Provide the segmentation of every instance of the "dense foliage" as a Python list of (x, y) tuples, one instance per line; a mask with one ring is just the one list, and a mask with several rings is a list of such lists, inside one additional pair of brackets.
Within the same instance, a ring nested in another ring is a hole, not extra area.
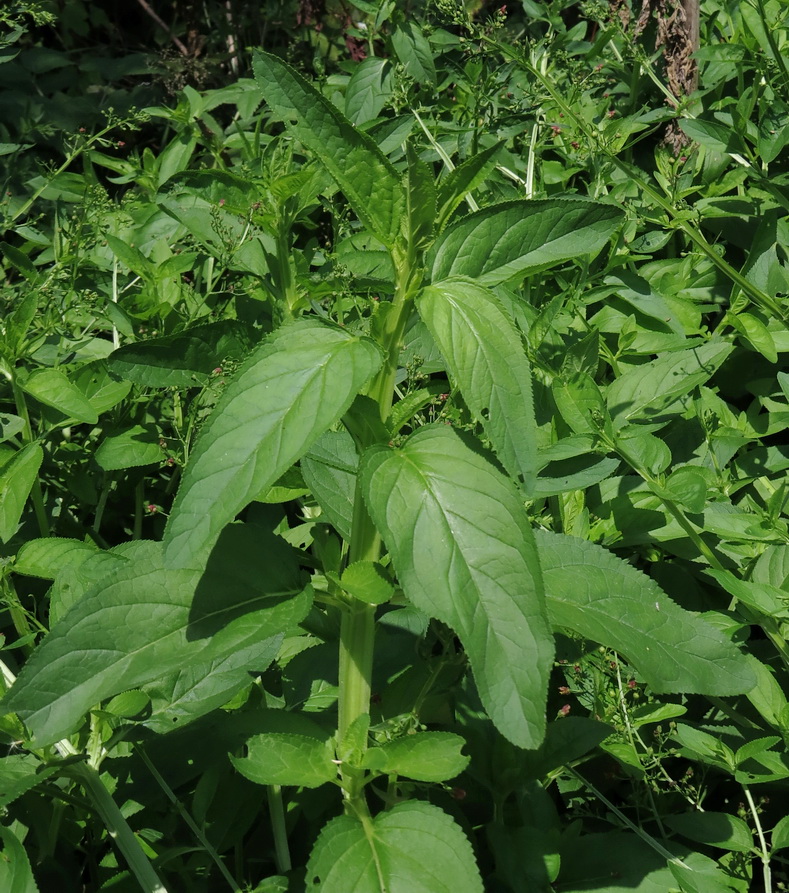
[(0, 889), (12, 891), (290, 891), (428, 893), (625, 891), (699, 893), (789, 890), (789, 643), (789, 448), (789, 303), (789, 21), (779, 0), (702, 2), (698, 51), (676, 43), (679, 4), (523, 2), (515, 8), (453, 3), (224, 3), (19, 3), (0, 9), (0, 155), (3, 289), (0, 298), (0, 576), (2, 651)]

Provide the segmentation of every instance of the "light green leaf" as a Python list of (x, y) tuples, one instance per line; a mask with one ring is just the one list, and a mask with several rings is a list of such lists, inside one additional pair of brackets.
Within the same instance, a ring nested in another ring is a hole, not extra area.
[(468, 280), (458, 279), (438, 283), (423, 290), (417, 299), (417, 305), (421, 316), (439, 347), (453, 378), (457, 382), (470, 409), (482, 424), (500, 460), (510, 475), (523, 481), (528, 493), (533, 489), (536, 472), (536, 426), (533, 404), (530, 366), (517, 330), (492, 292)]
[(486, 459), (468, 447), (455, 432), (444, 426), (426, 426), (410, 437), (402, 448), (372, 447), (362, 459), (361, 478), (366, 504), (388, 547), (405, 594), (417, 608), (451, 626), (459, 636), (467, 652), (485, 709), (502, 734), (520, 747), (538, 747), (544, 733), (548, 678), (553, 658), (553, 640), (546, 620), (540, 571), (532, 532), (520, 497), (514, 485)]
[(0, 826), (0, 838), (3, 842), (4, 848), (0, 857), (0, 888), (7, 893), (39, 893), (39, 889), (36, 883), (25, 849), (10, 827)]
[(355, 67), (347, 86), (345, 96), (345, 115), (354, 125), (359, 126), (377, 118), (392, 94), (393, 78), (393, 65), (388, 59), (377, 57), (368, 57)]
[(574, 433), (579, 435), (592, 434), (600, 430), (611, 430), (611, 422), (602, 393), (592, 377), (588, 373), (581, 371), (574, 371), (561, 378), (554, 378), (552, 384), (552, 395), (561, 416)]
[(665, 489), (673, 500), (693, 513), (703, 513), (706, 504), (707, 484), (705, 476), (699, 468), (689, 465), (677, 468), (670, 474), (665, 484)]
[(353, 439), (347, 431), (342, 430), (335, 432), (327, 432), (320, 437), (301, 461), (301, 467), (304, 478), (327, 519), (347, 542), (351, 537), (353, 507), (358, 457)]
[(395, 27), (391, 34), (392, 45), (398, 60), (404, 67), (406, 71), (416, 82), (426, 85), (434, 85), (436, 81), (436, 74), (432, 51), (424, 31), (416, 21), (406, 20)]
[(160, 442), (161, 436), (154, 425), (135, 425), (123, 433), (105, 438), (95, 452), (96, 463), (105, 471), (123, 469), (160, 463), (166, 458)]
[(555, 626), (570, 629), (592, 640), (620, 651), (642, 674), (656, 692), (688, 692), (712, 695), (728, 695), (746, 693), (756, 681), (745, 656), (714, 627), (699, 617), (679, 607), (648, 577), (602, 547), (580, 539), (546, 531), (537, 531), (536, 537), (544, 578), (549, 617)]
[(777, 363), (778, 357), (775, 342), (772, 335), (763, 321), (753, 314), (744, 312), (737, 314), (730, 314), (728, 318), (734, 327), (740, 331), (757, 352), (761, 353), (769, 363)]
[(403, 222), (402, 231), (407, 241), (414, 250), (420, 250), (432, 243), (436, 211), (436, 191), (432, 169), (420, 159), (415, 148), (409, 143), (406, 148), (408, 167), (405, 182), (406, 212)]
[(228, 359), (238, 360), (245, 356), (250, 346), (250, 340), (243, 327), (235, 320), (221, 320), (214, 323), (192, 327), (176, 334), (125, 345), (114, 351), (107, 360), (109, 367), (114, 374), (145, 387), (192, 387), (204, 384), (212, 372)]
[(771, 832), (771, 849), (775, 851), (789, 847), (789, 815), (781, 818)]
[(84, 365), (70, 375), (73, 383), (86, 397), (95, 411), (99, 414), (106, 412), (122, 401), (128, 394), (132, 386), (131, 381), (119, 381), (111, 377), (109, 373), (107, 360), (99, 359)]
[(432, 280), (437, 281), (456, 276), (465, 276), (475, 279), (482, 285), (491, 286), (521, 278), (528, 274), (576, 257), (597, 254), (624, 219), (623, 211), (615, 206), (583, 200), (541, 199), (511, 202), (494, 205), (464, 217), (448, 227), (438, 239), (428, 259)]
[(25, 446), (14, 454), (13, 458), (5, 465), (0, 473), (0, 540), (7, 543), (16, 531), (26, 502), (37, 477), (40, 466), (43, 460), (43, 450), (36, 442)]
[(436, 224), (438, 231), (442, 230), (455, 210), (467, 195), (479, 186), (486, 178), (496, 165), (496, 158), (503, 143), (497, 143), (492, 146), (473, 156), (445, 175), (438, 186), (437, 204), (438, 208)]
[(737, 852), (749, 852), (753, 846), (753, 836), (747, 825), (741, 818), (727, 813), (706, 811), (664, 817), (664, 822), (673, 830), (693, 841)]
[(358, 561), (347, 566), (343, 572), (340, 581), (342, 588), (356, 598), (367, 603), (382, 604), (390, 600), (394, 590), (393, 585), (379, 563), (368, 561)]
[(284, 472), (307, 451), (314, 441), (344, 414), (355, 396), (381, 364), (381, 352), (373, 342), (314, 320), (302, 320), (279, 329), (256, 350), (234, 376), (201, 431), (189, 460), (165, 533), (165, 560), (170, 567), (185, 567), (198, 565), (224, 526), (256, 496), (275, 483)]
[(463, 737), (445, 732), (424, 732), (406, 736), (369, 749), (365, 754), (364, 767), (388, 774), (399, 774), (419, 781), (432, 782), (442, 782), (453, 778), (460, 774), (468, 765), (470, 758), (462, 754), (461, 750), (465, 743)]
[(629, 421), (650, 422), (662, 428), (670, 418), (664, 414), (670, 405), (678, 399), (687, 397), (697, 386), (705, 383), (716, 371), (732, 351), (732, 345), (725, 342), (709, 342), (695, 348), (669, 353), (651, 362), (629, 369), (609, 386), (607, 393), (607, 404), (616, 427), (622, 427)]
[(397, 805), (364, 824), (352, 816), (341, 816), (332, 820), (323, 828), (310, 857), (307, 869), (306, 888), (323, 893), (482, 893), (483, 887), (470, 843), (459, 826), (439, 808), (423, 802), (411, 800)]
[(253, 65), (255, 78), (274, 115), (283, 121), (296, 138), (314, 153), (335, 180), (363, 224), (374, 232), (387, 246), (392, 246), (397, 236), (405, 206), (403, 192), (398, 174), (371, 137), (356, 129), (337, 109), (297, 72), (276, 56), (265, 53), (255, 53)]
[(46, 766), (39, 757), (31, 754), (6, 754), (0, 762), (0, 807), (4, 808), (26, 792), (60, 770), (58, 766)]
[(97, 552), (98, 548), (94, 543), (68, 538), (47, 537), (30, 540), (21, 546), (14, 562), (13, 569), (15, 573), (52, 580), (77, 556), (84, 558)]
[(647, 431), (632, 425), (622, 430), (616, 438), (616, 449), (632, 467), (638, 469), (645, 469), (653, 475), (657, 475), (664, 471), (670, 465), (672, 457), (669, 447), (664, 441)]
[(311, 605), (311, 590), (303, 589), (296, 559), (282, 540), (253, 525), (232, 525), (224, 531), (204, 571), (164, 567), (160, 543), (138, 543), (135, 558), (105, 576), (72, 607), (31, 656), (3, 701), (2, 710), (18, 712), (39, 746), (45, 746), (69, 734), (85, 712), (105, 698), (188, 667), (218, 659), (276, 635), (302, 620)]
[(66, 416), (88, 424), (95, 424), (98, 420), (98, 414), (84, 394), (72, 383), (64, 373), (55, 369), (41, 369), (33, 372), (22, 385), (24, 391), (32, 396), (43, 404), (54, 408)]
[(248, 742), (248, 756), (244, 758), (230, 757), (232, 763), (245, 777), (259, 784), (290, 785), (312, 788), (318, 787), (337, 778), (338, 766), (333, 762), (334, 750), (328, 737), (322, 740), (292, 733), (268, 733), (253, 737)]
[(0, 442), (6, 441), (14, 437), (23, 431), (25, 426), (24, 420), (19, 416), (5, 412), (0, 412)]

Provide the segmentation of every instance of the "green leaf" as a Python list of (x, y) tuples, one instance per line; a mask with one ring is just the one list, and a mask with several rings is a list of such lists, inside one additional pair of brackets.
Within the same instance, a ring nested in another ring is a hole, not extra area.
[(697, 386), (705, 383), (716, 371), (732, 351), (733, 346), (725, 342), (709, 342), (695, 348), (669, 353), (651, 362), (629, 369), (610, 385), (607, 392), (607, 404), (616, 428), (632, 421), (653, 423), (657, 426), (663, 426), (672, 418), (665, 414), (671, 404), (681, 398), (686, 398)]
[(377, 57), (368, 57), (355, 67), (347, 86), (345, 96), (345, 115), (354, 125), (359, 126), (377, 118), (392, 94), (393, 74), (393, 66), (389, 60)]
[(668, 827), (694, 842), (710, 845), (736, 852), (749, 852), (753, 847), (753, 836), (746, 823), (736, 816), (726, 813), (706, 811), (664, 817), (664, 822)]
[(24, 419), (19, 416), (5, 412), (0, 412), (0, 443), (9, 440), (24, 431), (25, 425)]
[(99, 414), (103, 413), (114, 407), (126, 397), (131, 389), (132, 385), (130, 381), (119, 381), (110, 376), (107, 360), (101, 359), (85, 364), (71, 374), (71, 381), (86, 397), (95, 411)]
[(41, 747), (68, 735), (86, 711), (103, 699), (182, 669), (218, 659), (276, 635), (303, 619), (311, 604), (311, 591), (302, 587), (296, 557), (281, 539), (253, 525), (232, 525), (224, 531), (204, 570), (172, 569), (163, 565), (161, 544), (149, 542), (139, 545), (134, 559), (111, 571), (76, 602), (34, 652), (4, 699), (2, 709), (17, 712)]
[(447, 228), (438, 239), (428, 259), (432, 280), (437, 281), (456, 276), (465, 276), (475, 279), (482, 285), (491, 286), (520, 278), (572, 258), (597, 254), (624, 219), (623, 212), (614, 206), (584, 200), (542, 199), (517, 201), (494, 205), (462, 218)]
[(685, 692), (712, 695), (745, 694), (754, 684), (755, 680), (746, 657), (714, 627), (699, 617), (679, 607), (648, 577), (598, 545), (561, 534), (537, 531), (536, 538), (543, 572), (549, 616), (555, 626), (572, 630), (587, 638), (620, 651), (641, 673), (656, 692)]
[(421, 316), (438, 345), (450, 371), (471, 411), (481, 422), (500, 460), (510, 475), (523, 481), (528, 493), (533, 489), (536, 473), (536, 426), (533, 404), (530, 366), (517, 330), (492, 292), (468, 280), (450, 280), (425, 288), (416, 299)]
[(248, 741), (248, 756), (244, 758), (230, 757), (232, 763), (245, 777), (258, 784), (289, 785), (314, 788), (337, 778), (338, 767), (334, 762), (334, 750), (328, 737), (323, 740), (301, 735), (286, 733), (269, 733), (256, 736)]
[(460, 827), (440, 809), (427, 803), (412, 800), (399, 804), (364, 823), (351, 816), (340, 816), (331, 821), (323, 828), (311, 854), (307, 869), (306, 888), (327, 893), (482, 893), (483, 887), (470, 844)]
[(356, 598), (364, 602), (374, 604), (382, 604), (388, 602), (395, 589), (380, 563), (368, 561), (358, 561), (347, 566), (340, 577), (340, 583), (343, 589)]
[(611, 423), (605, 401), (599, 388), (590, 375), (582, 371), (575, 371), (561, 378), (554, 378), (552, 384), (552, 395), (561, 416), (575, 434), (592, 434), (604, 430), (611, 431)]
[(414, 250), (420, 250), (432, 243), (436, 210), (436, 190), (432, 171), (428, 165), (420, 159), (412, 144), (408, 143), (406, 149), (408, 168), (405, 184), (406, 210), (402, 228), (407, 241)]
[(301, 461), (302, 472), (305, 480), (326, 517), (344, 540), (349, 541), (351, 536), (358, 456), (353, 439), (347, 431), (325, 432), (315, 443)]
[(664, 471), (671, 463), (672, 456), (669, 448), (664, 441), (647, 431), (631, 425), (619, 432), (616, 438), (616, 449), (633, 468), (640, 469), (645, 469), (653, 475), (657, 475)]
[(400, 229), (400, 222), (405, 209), (404, 195), (398, 174), (371, 138), (357, 129), (337, 109), (297, 72), (276, 56), (265, 53), (256, 53), (253, 62), (255, 78), (274, 115), (285, 122), (292, 134), (317, 157), (335, 180), (363, 224), (370, 229), (388, 246), (392, 247)]
[(13, 458), (5, 465), (0, 473), (0, 540), (7, 543), (16, 532), (26, 502), (37, 477), (43, 458), (43, 451), (39, 444), (28, 444), (14, 454)]
[(54, 369), (42, 369), (32, 372), (22, 386), (23, 390), (43, 404), (54, 408), (66, 416), (88, 424), (95, 424), (98, 420), (98, 414), (84, 394), (72, 383), (64, 373)]
[(37, 885), (24, 847), (11, 828), (0, 825), (0, 838), (3, 842), (4, 848), (0, 857), (0, 888), (7, 893), (40, 893)]
[(114, 351), (107, 360), (110, 369), (115, 375), (145, 387), (192, 387), (202, 385), (214, 370), (221, 367), (222, 362), (228, 359), (240, 359), (245, 356), (250, 346), (250, 340), (241, 324), (232, 320), (221, 320), (216, 322), (190, 328), (176, 334), (125, 345)]
[(154, 266), (151, 261), (146, 258), (139, 249), (117, 237), (109, 233), (105, 233), (105, 237), (110, 248), (116, 258), (133, 272), (144, 278), (150, 278), (153, 272)]
[(39, 757), (31, 754), (7, 754), (0, 762), (0, 807), (4, 808), (26, 792), (60, 770), (58, 766), (45, 766)]
[(98, 548), (94, 543), (68, 538), (47, 537), (30, 540), (22, 545), (13, 564), (13, 569), (15, 573), (52, 580), (69, 564), (76, 555), (87, 557), (97, 552)]
[(781, 849), (785, 849), (789, 847), (789, 816), (785, 816), (780, 819), (771, 832), (771, 850), (776, 851)]
[(388, 547), (405, 594), (417, 608), (451, 626), (459, 636), (467, 652), (484, 707), (502, 734), (520, 747), (538, 747), (544, 733), (548, 678), (553, 658), (553, 640), (546, 620), (540, 571), (532, 532), (521, 499), (514, 485), (486, 459), (468, 447), (455, 432), (444, 426), (426, 426), (410, 437), (403, 448), (372, 447), (364, 456), (360, 473), (363, 491), (370, 514)]
[(672, 499), (693, 513), (701, 514), (706, 506), (707, 484), (706, 479), (701, 470), (693, 466), (688, 465), (677, 468), (671, 473), (666, 482), (664, 488)]
[(234, 650), (231, 654), (192, 664), (184, 668), (180, 668), (163, 678), (143, 686), (144, 693), (150, 698), (151, 712), (142, 724), (146, 727), (162, 735), (193, 721), (215, 709), (222, 707), (239, 691), (250, 684), (250, 672), (261, 672), (274, 660), (281, 645), (282, 637), (278, 635), (247, 647)]
[(123, 469), (161, 463), (166, 458), (160, 442), (161, 436), (154, 425), (136, 425), (122, 433), (105, 438), (95, 452), (95, 458), (98, 465), (106, 471)]
[(731, 314), (727, 317), (734, 327), (742, 333), (755, 350), (764, 356), (767, 361), (774, 364), (779, 360), (774, 339), (764, 322), (753, 314), (744, 312), (737, 314)]
[(494, 168), (496, 164), (496, 157), (501, 149), (502, 143), (497, 143), (473, 156), (445, 175), (439, 184), (437, 198), (437, 211), (436, 224), (438, 231), (442, 230), (455, 210), (467, 195), (479, 186)]
[(418, 781), (433, 782), (442, 782), (453, 778), (463, 772), (471, 759), (460, 752), (465, 743), (463, 738), (454, 734), (443, 732), (422, 732), (400, 738), (369, 749), (365, 754), (364, 767), (388, 774), (399, 774)]
[(271, 485), (308, 450), (314, 441), (347, 410), (356, 394), (381, 365), (381, 352), (372, 341), (313, 320), (301, 320), (278, 330), (252, 354), (232, 379), (202, 429), (194, 447), (165, 532), (165, 559), (171, 567), (195, 566), (214, 543), (222, 528), (247, 504)]
[(430, 45), (424, 32), (418, 23), (414, 21), (406, 20), (395, 27), (391, 34), (392, 46), (399, 62), (403, 65), (407, 73), (418, 83), (426, 85), (436, 85), (436, 70)]

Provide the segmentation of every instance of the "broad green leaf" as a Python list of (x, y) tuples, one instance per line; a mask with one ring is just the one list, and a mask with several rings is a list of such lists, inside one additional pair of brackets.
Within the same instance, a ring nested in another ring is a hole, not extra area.
[(687, 465), (675, 469), (668, 478), (665, 484), (665, 489), (673, 500), (693, 513), (703, 513), (706, 504), (707, 484), (706, 479), (701, 470), (691, 465)]
[(3, 842), (3, 850), (0, 856), (0, 888), (6, 893), (39, 893), (39, 889), (36, 883), (27, 854), (23, 845), (10, 827), (0, 826), (0, 838)]
[(357, 127), (377, 118), (391, 96), (393, 87), (393, 65), (388, 59), (377, 57), (368, 57), (355, 67), (347, 86), (345, 94), (345, 116)]
[(393, 740), (367, 750), (363, 766), (388, 774), (399, 774), (418, 781), (433, 782), (446, 781), (455, 777), (465, 770), (470, 758), (462, 754), (461, 750), (465, 743), (464, 739), (457, 735), (444, 732), (422, 732)]
[(395, 27), (391, 34), (392, 46), (399, 62), (403, 65), (407, 73), (418, 83), (426, 85), (435, 85), (436, 79), (436, 74), (432, 51), (424, 31), (416, 21), (406, 20)]
[(740, 331), (757, 352), (761, 353), (769, 363), (777, 363), (778, 357), (774, 339), (764, 322), (755, 315), (743, 312), (738, 314), (731, 314), (728, 318), (734, 327)]
[(436, 211), (436, 190), (432, 171), (428, 165), (420, 159), (414, 147), (409, 143), (406, 148), (408, 167), (405, 183), (406, 213), (403, 219), (402, 230), (407, 241), (414, 250), (420, 250), (432, 243)]
[(351, 335), (344, 330), (312, 320), (300, 320), (279, 330), (259, 346), (233, 377), (201, 431), (191, 455), (165, 533), (165, 560), (172, 567), (196, 566), (212, 546), (223, 527), (257, 495), (275, 483), (282, 474), (307, 451), (314, 441), (344, 414), (355, 396), (381, 364), (381, 353), (372, 341)]
[(471, 411), (481, 422), (500, 460), (510, 475), (523, 481), (528, 493), (533, 489), (536, 472), (536, 426), (533, 404), (530, 366), (517, 330), (493, 293), (471, 281), (459, 279), (438, 283), (424, 289), (416, 299), (419, 312), (439, 347), (453, 378), (458, 384)]
[(745, 580), (728, 571), (709, 568), (704, 573), (713, 578), (722, 586), (724, 590), (749, 607), (768, 617), (778, 617), (786, 619), (789, 615), (789, 592), (766, 583), (761, 583), (750, 580)]
[(648, 577), (601, 546), (561, 534), (537, 531), (536, 538), (543, 572), (549, 616), (555, 626), (569, 629), (592, 640), (620, 651), (640, 672), (656, 692), (688, 692), (712, 695), (745, 694), (754, 684), (755, 680), (746, 657), (714, 627), (699, 617), (679, 607)]
[(57, 766), (45, 766), (39, 757), (31, 754), (7, 754), (0, 762), (0, 807), (4, 808), (26, 792), (60, 770)]
[(250, 346), (250, 339), (241, 325), (234, 320), (223, 320), (190, 328), (176, 334), (125, 345), (114, 351), (107, 360), (109, 367), (114, 374), (145, 387), (191, 387), (203, 385), (212, 372), (218, 369), (226, 359), (238, 360), (245, 356)]
[(619, 432), (616, 441), (616, 449), (634, 469), (645, 469), (653, 475), (657, 475), (664, 471), (671, 463), (672, 456), (669, 448), (664, 441), (647, 431), (631, 425)]
[(616, 428), (632, 421), (653, 423), (661, 427), (670, 419), (665, 413), (669, 406), (678, 399), (686, 397), (699, 385), (704, 384), (715, 372), (734, 349), (731, 344), (724, 342), (709, 342), (696, 348), (666, 354), (651, 362), (632, 368), (625, 372), (609, 386), (607, 393), (607, 404)]
[(108, 369), (108, 360), (101, 359), (87, 363), (71, 374), (71, 381), (86, 397), (95, 411), (99, 414), (106, 412), (118, 404), (128, 395), (133, 383), (129, 381), (120, 381), (110, 376)]
[(741, 818), (727, 813), (706, 811), (664, 817), (664, 823), (673, 830), (693, 841), (737, 852), (749, 852), (753, 846), (753, 836), (747, 825)]
[(503, 735), (520, 747), (538, 747), (544, 733), (548, 678), (553, 658), (553, 639), (546, 619), (540, 570), (533, 536), (518, 490), (487, 459), (472, 450), (455, 432), (444, 426), (426, 426), (410, 437), (402, 448), (373, 447), (364, 455), (360, 473), (363, 491), (370, 514), (388, 547), (405, 594), (417, 608), (453, 627), (466, 649), (484, 708)]
[(143, 691), (150, 699), (151, 713), (144, 721), (144, 726), (160, 734), (171, 731), (197, 719), (209, 712), (226, 704), (237, 692), (250, 684), (252, 671), (260, 672), (271, 664), (276, 657), (282, 641), (282, 636), (278, 635), (263, 641), (234, 651), (228, 655), (189, 665), (170, 674), (164, 678), (143, 686)]
[(88, 424), (95, 424), (98, 420), (98, 414), (84, 394), (73, 384), (63, 372), (55, 369), (41, 369), (33, 372), (22, 385), (24, 391), (32, 396), (43, 404), (54, 408), (66, 416)]
[(496, 165), (496, 159), (502, 144), (497, 143), (473, 156), (445, 175), (438, 186), (436, 228), (441, 231), (455, 210), (467, 195), (481, 184)]
[(76, 555), (87, 557), (97, 552), (98, 548), (94, 543), (68, 538), (47, 537), (27, 541), (21, 546), (14, 562), (13, 569), (15, 573), (53, 580)]
[(574, 371), (563, 377), (554, 378), (552, 384), (552, 393), (557, 407), (563, 419), (574, 433), (578, 435), (593, 434), (598, 431), (611, 430), (611, 422), (602, 393), (592, 377), (588, 373), (581, 371)]
[(483, 887), (470, 843), (459, 826), (440, 809), (428, 803), (412, 800), (397, 805), (364, 824), (352, 816), (340, 816), (330, 821), (323, 829), (314, 847), (307, 867), (306, 888), (324, 893), (482, 893)]
[(382, 604), (390, 600), (394, 590), (393, 585), (382, 567), (378, 562), (364, 561), (357, 561), (347, 566), (343, 572), (339, 582), (342, 588), (356, 598), (367, 603)]
[(337, 778), (338, 767), (334, 762), (334, 750), (328, 737), (323, 740), (291, 733), (266, 733), (248, 740), (248, 754), (246, 758), (230, 757), (232, 763), (245, 777), (256, 783), (266, 785), (289, 785), (312, 788), (320, 786)]
[(25, 446), (14, 454), (13, 458), (0, 471), (0, 540), (7, 543), (16, 531), (26, 502), (37, 477), (43, 458), (43, 451), (40, 445), (33, 443)]
[(166, 458), (160, 442), (161, 436), (154, 425), (136, 425), (121, 433), (104, 439), (95, 452), (95, 459), (98, 465), (106, 471), (123, 469), (160, 463)]
[(137, 248), (123, 240), (109, 233), (105, 233), (105, 237), (110, 248), (116, 258), (133, 272), (144, 278), (149, 278), (152, 274), (154, 266), (150, 260)]
[(683, 118), (677, 122), (680, 127), (691, 139), (716, 152), (727, 153), (746, 153), (747, 150), (740, 134), (733, 128), (715, 120), (696, 118)]
[(21, 433), (25, 427), (24, 419), (19, 416), (5, 412), (0, 412), (0, 442), (6, 441)]
[(104, 577), (73, 606), (33, 653), (3, 701), (2, 709), (19, 713), (39, 747), (54, 742), (71, 732), (84, 713), (103, 699), (183, 669), (221, 658), (277, 635), (302, 619), (311, 605), (311, 590), (303, 588), (296, 560), (284, 541), (253, 525), (232, 525), (224, 531), (204, 571), (168, 568), (163, 564), (161, 544), (150, 542), (139, 545), (134, 561), (127, 561)]
[(320, 437), (301, 461), (301, 467), (304, 478), (327, 519), (347, 542), (351, 536), (358, 456), (353, 439), (347, 431), (342, 430), (335, 432), (327, 432)]
[(749, 663), (757, 681), (755, 686), (746, 693), (749, 700), (764, 719), (772, 726), (783, 729), (782, 716), (789, 712), (789, 702), (781, 686), (770, 669), (753, 655), (749, 655)]
[(596, 254), (605, 244), (624, 219), (623, 211), (615, 206), (585, 200), (541, 199), (502, 203), (485, 208), (456, 221), (444, 231), (431, 251), (428, 262), (433, 282), (456, 276), (465, 276), (475, 279), (482, 285), (491, 286), (517, 279), (572, 258)]
[(789, 814), (780, 819), (771, 832), (771, 849), (775, 851), (789, 847)]
[(401, 218), (405, 209), (403, 192), (398, 174), (371, 137), (358, 130), (337, 109), (297, 72), (276, 56), (259, 52), (254, 55), (253, 67), (256, 80), (266, 101), (277, 118), (284, 121), (292, 134), (319, 159), (335, 180), (363, 224), (374, 232), (387, 246), (392, 246), (399, 232)]
[(666, 299), (654, 289), (652, 285), (644, 278), (628, 271), (624, 271), (604, 278), (605, 284), (614, 287), (615, 294), (626, 301), (640, 312), (667, 325), (674, 332), (679, 335), (684, 335), (684, 327), (673, 311)]
[(697, 759), (733, 772), (736, 764), (733, 750), (729, 746), (709, 733), (686, 724), (682, 723), (676, 725), (672, 736)]

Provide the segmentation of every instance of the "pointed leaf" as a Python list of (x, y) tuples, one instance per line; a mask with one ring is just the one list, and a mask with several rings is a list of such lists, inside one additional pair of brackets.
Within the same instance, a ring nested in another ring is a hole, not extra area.
[(406, 239), (414, 249), (419, 250), (428, 246), (433, 240), (433, 234), (436, 211), (436, 190), (432, 171), (428, 165), (420, 159), (414, 147), (409, 143), (406, 149), (408, 168), (405, 184), (406, 205), (407, 211), (403, 222)]
[(222, 528), (257, 495), (268, 488), (347, 410), (353, 398), (381, 364), (381, 353), (373, 342), (316, 321), (302, 320), (279, 329), (253, 353), (232, 379), (200, 433), (182, 481), (165, 534), (165, 559), (170, 567), (196, 566), (214, 543)]
[(30, 754), (7, 754), (0, 762), (0, 806), (4, 809), (17, 798), (60, 770), (56, 766), (46, 767), (38, 756)]
[(706, 844), (737, 852), (749, 852), (753, 846), (753, 836), (746, 823), (739, 817), (725, 813), (708, 811), (669, 816), (663, 820), (674, 831), (695, 842)]
[(533, 404), (530, 366), (517, 330), (492, 292), (468, 280), (448, 280), (424, 289), (417, 299), (419, 312), (439, 347), (453, 377), (459, 386), (470, 409), (481, 422), (503, 465), (513, 477), (522, 479), (528, 492), (532, 490), (536, 474), (536, 426)]
[(232, 763), (245, 777), (258, 784), (291, 785), (312, 788), (318, 787), (337, 778), (338, 766), (333, 762), (334, 751), (329, 738), (323, 740), (291, 733), (269, 733), (256, 736), (248, 741), (248, 756), (244, 758), (230, 757)]
[(222, 320), (217, 322), (190, 328), (176, 334), (125, 345), (114, 351), (107, 360), (110, 369), (115, 375), (145, 387), (192, 387), (202, 384), (225, 359), (241, 359), (249, 350), (250, 340), (242, 325), (233, 320)]
[(135, 425), (123, 433), (105, 438), (95, 452), (96, 463), (104, 470), (116, 470), (161, 463), (166, 457), (160, 442), (161, 436), (154, 425)]
[(332, 820), (323, 828), (310, 857), (307, 869), (306, 888), (324, 893), (482, 893), (483, 886), (470, 844), (460, 827), (439, 808), (423, 802), (411, 800), (399, 804), (363, 824), (352, 816), (341, 816)]
[(17, 712), (27, 725), (38, 746), (49, 744), (70, 733), (86, 711), (105, 698), (190, 666), (226, 656), (285, 631), (304, 617), (311, 604), (310, 590), (303, 590), (296, 560), (284, 541), (252, 525), (233, 525), (224, 532), (204, 571), (165, 568), (160, 543), (143, 543), (133, 560), (114, 570), (80, 598), (34, 652), (3, 701), (3, 710)]
[(598, 545), (561, 534), (537, 530), (536, 537), (544, 578), (549, 615), (554, 626), (570, 629), (590, 639), (620, 651), (642, 674), (656, 692), (683, 692), (713, 695), (746, 694), (756, 682), (746, 657), (720, 632), (701, 618), (679, 607), (650, 578)]
[(595, 254), (602, 248), (624, 219), (623, 212), (614, 206), (584, 200), (543, 199), (511, 202), (490, 206), (456, 221), (443, 232), (430, 254), (433, 282), (458, 275), (475, 279), (482, 285), (491, 286), (521, 278), (528, 274), (576, 257)]
[(438, 187), (437, 206), (438, 206), (436, 226), (440, 231), (449, 220), (452, 214), (466, 196), (481, 184), (496, 165), (496, 158), (503, 143), (497, 143), (487, 149), (473, 156), (445, 175)]
[(456, 777), (467, 767), (470, 758), (462, 754), (461, 749), (466, 743), (460, 736), (444, 732), (423, 732), (403, 737), (369, 749), (366, 753), (364, 763), (365, 767), (389, 774), (399, 774), (419, 781), (434, 782), (442, 782)]
[(97, 552), (98, 548), (94, 543), (68, 538), (49, 537), (30, 540), (24, 543), (17, 554), (13, 567), (15, 573), (52, 580), (77, 556), (87, 557)]
[(0, 470), (0, 540), (7, 543), (16, 531), (26, 502), (37, 477), (43, 458), (43, 452), (40, 445), (33, 443), (25, 446), (13, 455), (10, 461)]
[(644, 421), (663, 425), (669, 420), (663, 414), (673, 402), (690, 394), (695, 387), (704, 383), (711, 377), (732, 351), (733, 346), (726, 342), (710, 342), (695, 348), (666, 354), (651, 362), (629, 369), (609, 386), (607, 393), (607, 404), (616, 427), (621, 427), (631, 421)]
[(400, 222), (404, 209), (404, 197), (398, 174), (371, 137), (358, 130), (336, 108), (296, 71), (276, 56), (265, 53), (255, 53), (253, 65), (255, 78), (274, 115), (285, 123), (296, 138), (314, 153), (335, 180), (363, 224), (374, 232), (387, 245), (393, 245), (400, 228)]
[(353, 439), (349, 433), (341, 430), (336, 432), (328, 431), (320, 437), (301, 461), (302, 472), (305, 480), (326, 517), (344, 540), (349, 541), (351, 537), (354, 498), (358, 457)]
[(34, 371), (22, 385), (23, 390), (43, 404), (54, 408), (66, 416), (88, 424), (95, 424), (98, 420), (98, 414), (84, 394), (73, 384), (63, 372), (55, 369), (43, 369)]
[(0, 857), (0, 888), (7, 893), (39, 893), (39, 889), (36, 883), (26, 851), (22, 843), (16, 836), (11, 828), (0, 826), (0, 839), (2, 839), (4, 848)]
[(417, 22), (412, 20), (406, 20), (395, 27), (391, 35), (392, 46), (399, 61), (403, 66), (408, 74), (418, 83), (428, 85), (434, 85), (436, 81), (436, 74), (432, 51), (425, 33)]
[(405, 594), (417, 608), (453, 627), (467, 651), (484, 707), (500, 732), (520, 747), (538, 747), (544, 733), (548, 678), (553, 658), (553, 640), (546, 620), (540, 571), (532, 532), (517, 488), (486, 459), (468, 447), (455, 432), (443, 426), (426, 426), (410, 437), (402, 449), (373, 448), (362, 458), (362, 488), (371, 516), (387, 544)]

